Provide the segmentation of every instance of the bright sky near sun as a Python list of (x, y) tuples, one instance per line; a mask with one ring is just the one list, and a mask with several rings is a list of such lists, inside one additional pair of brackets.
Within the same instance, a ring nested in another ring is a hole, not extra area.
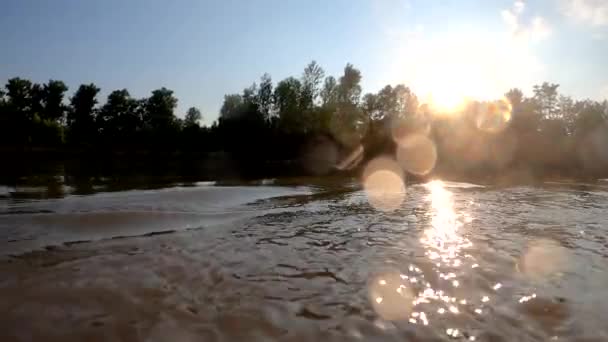
[(2, 34), (0, 60), (0, 83), (16, 75), (40, 83), (52, 78), (65, 81), (73, 92), (81, 83), (93, 82), (102, 88), (102, 101), (111, 90), (127, 88), (135, 98), (147, 96), (151, 90), (164, 86), (174, 90), (179, 100), (179, 116), (190, 106), (201, 107), (207, 124), (217, 117), (224, 94), (239, 92), (268, 71), (275, 82), (287, 76), (300, 75), (305, 65), (315, 58), (332, 75), (338, 76), (346, 63), (351, 62), (362, 71), (364, 91), (376, 91), (386, 84), (405, 83), (422, 98), (452, 104), (467, 96), (484, 99), (499, 97), (511, 87), (520, 87), (529, 95), (532, 85), (544, 81), (560, 83), (562, 92), (578, 98), (608, 99), (608, 0), (500, 0), (480, 1), (374, 0), (296, 1), (274, 0), (241, 1), (231, 0), (114, 0), (92, 1), (70, 0), (4, 0), (0, 8), (0, 30)]

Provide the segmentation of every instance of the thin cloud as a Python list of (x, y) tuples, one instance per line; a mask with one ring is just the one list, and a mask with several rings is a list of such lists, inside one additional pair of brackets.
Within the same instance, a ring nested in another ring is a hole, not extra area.
[(560, 9), (563, 15), (574, 19), (579, 22), (589, 25), (598, 27), (601, 26), (608, 26), (608, 1), (604, 0), (560, 0)]
[(514, 3), (510, 9), (501, 10), (501, 16), (509, 31), (514, 38), (521, 39), (534, 42), (542, 40), (548, 37), (551, 33), (551, 29), (544, 17), (536, 16), (528, 23), (523, 23), (522, 16), (526, 7), (524, 2), (519, 0), (514, 2)]

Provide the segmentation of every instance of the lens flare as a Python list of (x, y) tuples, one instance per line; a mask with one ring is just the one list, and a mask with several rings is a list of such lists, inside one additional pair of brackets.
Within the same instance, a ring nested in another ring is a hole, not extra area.
[(569, 252), (566, 248), (561, 246), (555, 241), (547, 239), (540, 239), (531, 242), (528, 247), (517, 266), (518, 270), (530, 278), (539, 280), (543, 278), (559, 274), (561, 272), (566, 271), (569, 266), (568, 262), (570, 259)]
[(598, 127), (589, 131), (576, 148), (576, 152), (581, 162), (582, 166), (586, 172), (601, 174), (608, 168), (608, 149), (605, 147), (608, 146), (608, 138), (605, 133), (605, 128), (603, 125), (599, 125)]
[(507, 127), (511, 120), (512, 108), (511, 103), (505, 98), (499, 100), (481, 104), (476, 115), (476, 125), (478, 129), (490, 133), (497, 133), (502, 131)]
[(403, 171), (395, 161), (388, 157), (378, 157), (368, 163), (363, 172), (362, 182), (370, 204), (376, 209), (384, 211), (391, 211), (400, 207), (405, 195), (405, 181)]
[(352, 169), (360, 164), (363, 159), (364, 155), (364, 148), (361, 144), (355, 148), (344, 158), (337, 164), (336, 168), (340, 170), (348, 170)]
[(397, 143), (397, 147), (396, 156), (399, 163), (405, 170), (412, 174), (421, 176), (429, 173), (434, 169), (437, 159), (437, 151), (434, 142), (426, 136), (418, 134), (413, 134), (399, 140)]
[(397, 118), (391, 121), (391, 134), (393, 139), (397, 144), (411, 134), (429, 135), (431, 127), (430, 122), (424, 115), (415, 115), (406, 119), (401, 118)]

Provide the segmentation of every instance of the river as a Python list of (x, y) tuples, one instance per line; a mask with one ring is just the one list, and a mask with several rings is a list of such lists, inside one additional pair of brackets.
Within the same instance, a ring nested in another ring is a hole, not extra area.
[(604, 318), (608, 315), (608, 183), (551, 183), (505, 187), (485, 186), (436, 180), (423, 184), (408, 184), (388, 198), (380, 199), (354, 179), (335, 184), (315, 183), (294, 185), (270, 180), (254, 185), (221, 186), (210, 182), (156, 189), (103, 192), (81, 195), (62, 192), (61, 196), (25, 196), (30, 189), (1, 188), (0, 229), (2, 258), (0, 262), (0, 341), (10, 341), (364, 341), (607, 341), (608, 331)]

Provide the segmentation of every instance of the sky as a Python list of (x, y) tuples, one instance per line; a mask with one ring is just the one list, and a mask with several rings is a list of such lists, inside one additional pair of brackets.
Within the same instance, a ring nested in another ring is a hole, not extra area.
[(42, 83), (52, 79), (63, 80), (70, 88), (69, 95), (82, 83), (96, 83), (102, 90), (101, 103), (111, 90), (126, 88), (137, 98), (149, 96), (151, 91), (163, 86), (173, 90), (179, 100), (177, 112), (180, 117), (191, 105), (200, 108), (207, 124), (216, 119), (225, 94), (239, 92), (268, 72), (275, 82), (289, 76), (299, 76), (307, 63), (315, 59), (329, 75), (339, 76), (346, 63), (351, 63), (361, 70), (363, 92), (376, 92), (385, 85), (402, 83), (408, 86), (424, 100), (450, 103), (464, 97), (487, 99), (498, 98), (510, 88), (518, 87), (530, 96), (533, 85), (546, 81), (560, 84), (560, 92), (577, 98), (608, 99), (608, 0), (487, 0), (481, 1), (445, 0), (439, 1), (417, 0), (255, 0), (0, 0), (0, 83), (17, 76)]

